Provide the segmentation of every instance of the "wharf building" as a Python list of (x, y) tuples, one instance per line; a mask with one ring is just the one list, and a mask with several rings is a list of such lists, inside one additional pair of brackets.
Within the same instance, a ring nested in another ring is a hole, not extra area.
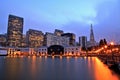
[(32, 54), (32, 50), (34, 49), (28, 48), (22, 48), (18, 47), (20, 48), (14, 47), (16, 48), (10, 47), (9, 47), (7, 51), (7, 54), (10, 56), (19, 55), (17, 56), (21, 55), (30, 56), (28, 55)]
[(61, 30), (59, 30), (55, 29), (54, 33), (48, 33), (47, 31), (44, 37), (44, 42), (45, 40), (44, 44), (45, 43), (44, 45), (47, 47), (40, 47), (39, 49), (39, 53), (46, 53), (46, 50), (48, 54), (53, 54), (51, 55), (56, 54), (67, 54), (65, 55), (73, 54), (71, 55), (76, 54), (80, 54), (81, 48), (80, 46), (75, 46), (75, 34), (71, 33), (65, 33)]
[(80, 46), (75, 46), (75, 34), (71, 33), (65, 33), (61, 30), (55, 29), (54, 33), (52, 33), (46, 32), (46, 33), (44, 37), (44, 46), (40, 47), (39, 46), (38, 53), (39, 53), (42, 54), (40, 53), (54, 54), (80, 54), (81, 48)]
[(81, 47), (79, 46), (68, 46), (64, 48), (64, 54), (67, 55), (80, 55), (81, 53)]
[(69, 56), (76, 55), (81, 55), (81, 47), (79, 46), (66, 46), (64, 47), (60, 45), (51, 45), (50, 47), (42, 46), (38, 48), (9, 48), (7, 52), (8, 52), (9, 55), (17, 55), (15, 54), (20, 55), (28, 55), (26, 56), (31, 55), (39, 55), (37, 56), (41, 55), (45, 56), (46, 55), (71, 55)]
[(37, 52), (40, 54), (44, 55), (48, 53), (48, 48), (46, 46), (43, 46), (39, 47)]
[(44, 33), (43, 35), (42, 31), (35, 30), (31, 29), (30, 28), (28, 32), (27, 30), (26, 36), (27, 40), (27, 45), (31, 48), (37, 48), (43, 46), (44, 37)]
[(21, 41), (23, 33), (23, 18), (21, 17), (16, 16), (12, 15), (9, 15), (8, 22), (7, 36), (7, 46), (12, 47), (20, 47), (21, 45)]

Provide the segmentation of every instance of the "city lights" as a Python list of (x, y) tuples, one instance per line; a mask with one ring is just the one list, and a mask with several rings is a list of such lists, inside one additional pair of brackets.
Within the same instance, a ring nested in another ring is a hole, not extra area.
[(114, 42), (110, 42), (110, 45), (114, 45)]
[(0, 80), (120, 80), (120, 30), (119, 32), (120, 26), (120, 0), (28, 0), (30, 1), (24, 0), (1, 0), (0, 5), (0, 19), (1, 17), (0, 24)]

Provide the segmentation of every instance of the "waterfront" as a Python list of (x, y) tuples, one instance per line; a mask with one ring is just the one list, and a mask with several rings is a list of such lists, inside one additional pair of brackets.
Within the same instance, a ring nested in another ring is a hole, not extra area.
[(34, 57), (0, 57), (0, 76), (1, 74), (0, 80), (119, 80), (119, 76), (117, 75), (113, 72), (97, 58), (95, 57), (73, 57), (75, 58), (71, 57), (61, 57), (63, 58), (57, 57), (38, 57), (32, 56)]

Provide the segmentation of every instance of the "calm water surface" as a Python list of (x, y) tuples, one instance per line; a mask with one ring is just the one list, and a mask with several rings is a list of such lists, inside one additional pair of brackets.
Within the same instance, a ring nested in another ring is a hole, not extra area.
[(45, 58), (35, 57), (23, 57), (19, 58), (9, 57), (0, 57), (0, 80), (120, 80), (119, 76), (115, 74), (115, 73), (108, 69), (108, 67), (101, 62), (98, 58), (92, 57), (84, 58), (86, 57), (76, 58), (62, 58), (62, 59), (58, 57), (59, 58), (53, 58), (49, 57)]

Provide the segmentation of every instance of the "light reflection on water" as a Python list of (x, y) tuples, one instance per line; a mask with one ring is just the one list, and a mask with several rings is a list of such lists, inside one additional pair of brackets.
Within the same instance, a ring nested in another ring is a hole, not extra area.
[[(101, 63), (99, 59), (96, 58), (94, 61), (95, 61), (95, 70), (98, 70), (94, 72), (96, 73), (95, 74), (96, 80), (100, 80), (101, 79), (102, 80), (120, 80), (116, 77), (117, 76), (112, 73), (111, 72), (107, 67), (107, 66)], [(102, 76), (101, 77), (101, 75), (102, 75)], [(100, 78), (100, 79), (99, 79), (99, 78)]]
[(1, 74), (0, 80), (119, 80), (117, 75), (112, 73), (112, 71), (108, 69), (108, 67), (101, 62), (98, 58), (93, 57), (83, 58), (84, 57), (78, 58), (80, 57), (72, 58), (57, 57), (51, 58), (53, 57), (38, 57), (32, 56), (34, 57), (24, 57), (20, 58), (14, 57), (16, 58), (10, 57), (0, 57), (0, 76)]

